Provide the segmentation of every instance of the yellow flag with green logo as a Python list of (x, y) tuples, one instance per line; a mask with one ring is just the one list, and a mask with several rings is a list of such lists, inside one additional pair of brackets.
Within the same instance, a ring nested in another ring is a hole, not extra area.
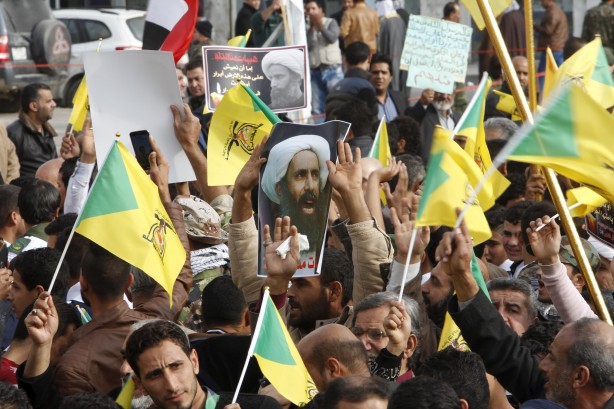
[(563, 85), (569, 82), (574, 82), (589, 95), (603, 108), (608, 108), (614, 106), (614, 81), (608, 65), (607, 58), (600, 38), (599, 37), (587, 44), (575, 53), (560, 66), (555, 76), (554, 81), (555, 86)]
[[(492, 163), (491, 158), (486, 142), (484, 126), (484, 116), (486, 99), (492, 82), (486, 73), (482, 79), (478, 88), (455, 130), (457, 135), (465, 136), (467, 139), (465, 145), (465, 152), (476, 161), (483, 175)], [(488, 182), (493, 195), (492, 201), (498, 197), (509, 187), (510, 183), (497, 169)], [(481, 204), (485, 205), (490, 205), (490, 200)]]
[(572, 83), (563, 87), (558, 94), (551, 95), (548, 106), (536, 117), (534, 124), (525, 124), (509, 141), (499, 155), (506, 156), (511, 160), (546, 166), (558, 173), (586, 186), (610, 202), (614, 202), (614, 145), (611, 134), (614, 129), (614, 118), (576, 84)]
[(556, 84), (555, 82), (555, 78), (558, 70), (558, 66), (551, 50), (549, 46), (546, 51), (546, 66), (544, 74), (544, 82), (541, 99), (542, 104), (551, 93), (554, 89)]
[(209, 131), (208, 148), (208, 184), (212, 186), (233, 185), (239, 172), (250, 157), (256, 145), (260, 143), (264, 137), (270, 133), (274, 124), (281, 121), (260, 98), (248, 87), (241, 82), (228, 91), (224, 95), (219, 105), (213, 114)]
[(144, 271), (166, 290), (172, 303), (172, 289), (186, 259), (186, 252), (160, 199), (157, 187), (140, 166), (135, 158), (120, 141), (115, 141), (92, 187), (87, 200), (76, 224), (75, 231), (91, 240), (128, 263)]
[[(418, 207), (416, 225), (423, 226), (443, 225), (453, 227), (457, 220), (456, 208), (463, 209), (472, 195), (474, 187), (481, 178), (481, 173), (477, 165), (458, 144), (451, 140), (449, 132), (440, 127), (436, 127), (425, 179), (423, 183), (423, 194)], [(477, 199), (472, 201), (465, 216), (467, 226), (476, 244), (482, 243), (491, 237), (491, 232), (480, 203), (480, 197), (493, 197), (486, 186), (480, 192)]]
[(262, 372), (280, 394), (291, 402), (298, 406), (302, 406), (308, 402), (318, 393), (317, 389), (300, 356), (273, 301), (266, 290), (263, 299), (263, 303), (253, 336), (253, 340), (250, 348), (257, 360)]

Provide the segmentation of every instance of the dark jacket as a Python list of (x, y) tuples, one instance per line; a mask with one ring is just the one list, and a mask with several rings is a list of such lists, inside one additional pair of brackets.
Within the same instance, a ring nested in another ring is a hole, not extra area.
[(188, 242), (183, 221), (183, 213), (179, 205), (173, 203), (165, 207), (187, 253), (186, 260), (173, 288), (172, 309), (169, 308), (169, 296), (160, 285), (156, 286), (152, 296), (145, 299), (133, 297), (133, 310), (124, 301), (114, 308), (98, 316), (94, 316), (92, 321), (76, 330), (72, 335), (71, 344), (56, 368), (55, 375), (55, 382), (60, 392), (65, 395), (95, 392), (107, 393), (120, 383), (120, 368), (122, 361), (121, 348), (133, 322), (148, 318), (159, 318), (174, 321), (187, 299), (192, 282)]
[(57, 151), (53, 138), (57, 135), (55, 131), (47, 121), (44, 125), (42, 133), (35, 130), (35, 126), (27, 115), (22, 111), (19, 112), (19, 118), (7, 127), (8, 135), (15, 146), (20, 164), (20, 176), (30, 176), (34, 177), (37, 170), (41, 165), (49, 160), (57, 158)]
[[(248, 4), (244, 3), (242, 8), (238, 12), (235, 23), (235, 36), (245, 35), (250, 28), (251, 30), (251, 17), (258, 11)], [(249, 47), (253, 47), (254, 45), (250, 34), (250, 38), (245, 46)]]
[(528, 348), (521, 346), (519, 337), (511, 328), (507, 326), (496, 309), (483, 292), (479, 291), (475, 298), (461, 311), (458, 305), (458, 298), (454, 295), (447, 306), (451, 316), (460, 329), (471, 350), (479, 354), (484, 362), (487, 372), (495, 376), (502, 386), (521, 402), (531, 399), (544, 397), (545, 374), (538, 369), (539, 360)]
[[(436, 125), (439, 125), (439, 117), (436, 109), (430, 104), (425, 109), (419, 100), (413, 107), (408, 108), (405, 112), (406, 115), (411, 117), (420, 123), (421, 140), (422, 142), (421, 147), (421, 156), (425, 162), (428, 161), (432, 144), (434, 130)], [(456, 112), (452, 112), (452, 118), (455, 124), (459, 121), (460, 115)]]
[(392, 100), (397, 110), (398, 115), (402, 115), (408, 108), (407, 97), (403, 92), (390, 89), (389, 88), (388, 93)]

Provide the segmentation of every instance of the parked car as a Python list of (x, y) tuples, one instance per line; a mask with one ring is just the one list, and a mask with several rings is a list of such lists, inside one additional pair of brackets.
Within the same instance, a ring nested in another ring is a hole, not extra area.
[(113, 9), (86, 10), (81, 9), (64, 9), (53, 11), (54, 16), (66, 25), (72, 41), (72, 56), (67, 78), (61, 92), (62, 105), (71, 107), (73, 97), (84, 74), (83, 65), (83, 55), (89, 52), (118, 50), (141, 49), (145, 20), (145, 11), (137, 10)]
[(41, 82), (50, 86), (54, 95), (58, 95), (68, 75), (67, 65), (70, 61), (71, 55), (71, 43), (70, 36), (66, 27), (63, 23), (55, 19), (47, 2), (38, 0), (0, 0), (0, 112), (15, 112), (19, 109), (20, 95), (21, 89), (30, 83)]

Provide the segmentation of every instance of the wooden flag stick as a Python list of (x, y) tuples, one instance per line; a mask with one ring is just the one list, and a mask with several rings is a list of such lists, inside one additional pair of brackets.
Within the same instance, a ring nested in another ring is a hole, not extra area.
[[(398, 301), (401, 302), (402, 300), (405, 284), (407, 277), (412, 252), (414, 247), (417, 234), (418, 228), (414, 226), (410, 240), (409, 247), (406, 260), (402, 279), (400, 289)], [(414, 223), (415, 225), (415, 220)]]
[[(554, 203), (558, 211), (565, 230), (568, 236), (575, 257), (578, 261), (579, 267), (582, 272), (595, 305), (599, 314), (602, 319), (612, 325), (612, 321), (586, 255), (580, 243), (580, 239), (566, 204), (563, 194), (554, 172), (550, 169), (543, 167), (543, 172)], [(485, 0), (476, 0), (481, 12), (498, 57), (513, 94), (516, 104), (524, 121), (533, 123), (533, 117), (513, 66), (499, 28), (489, 3)]]

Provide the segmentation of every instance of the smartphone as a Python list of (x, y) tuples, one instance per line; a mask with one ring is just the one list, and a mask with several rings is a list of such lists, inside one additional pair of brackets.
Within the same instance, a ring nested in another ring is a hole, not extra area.
[(149, 156), (153, 150), (149, 138), (149, 132), (146, 130), (141, 130), (139, 131), (130, 132), (130, 136), (132, 145), (135, 153), (136, 158), (140, 166), (146, 171), (150, 171)]
[(5, 243), (3, 243), (1, 248), (0, 249), (0, 268), (6, 268), (8, 264), (8, 252), (9, 246)]

